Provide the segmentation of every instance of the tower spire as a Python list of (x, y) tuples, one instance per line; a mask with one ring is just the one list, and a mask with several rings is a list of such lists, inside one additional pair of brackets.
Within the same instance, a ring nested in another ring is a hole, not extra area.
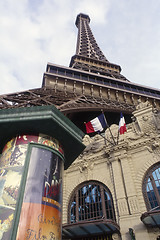
[(77, 16), (76, 23), (75, 23), (78, 29), (78, 34), (77, 45), (76, 54), (79, 55), (91, 58), (98, 60), (106, 61), (108, 62), (106, 58), (100, 49), (93, 35), (89, 25), (90, 21), (90, 20), (89, 16), (81, 13)]
[(90, 21), (90, 17), (86, 14), (80, 13), (77, 17), (75, 24), (76, 25), (78, 29), (78, 33), (76, 50), (76, 54), (71, 58), (70, 67), (87, 71), (100, 74), (105, 75), (116, 78), (121, 78), (119, 79), (127, 80), (125, 77), (120, 74), (121, 70), (120, 66), (109, 62), (99, 47), (96, 41), (89, 25)]

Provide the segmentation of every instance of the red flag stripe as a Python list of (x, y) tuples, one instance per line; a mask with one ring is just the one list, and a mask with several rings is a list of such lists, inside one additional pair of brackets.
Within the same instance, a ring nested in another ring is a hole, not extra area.
[(91, 123), (92, 122), (89, 122), (85, 124), (86, 128), (86, 132), (89, 133), (95, 132), (93, 127)]

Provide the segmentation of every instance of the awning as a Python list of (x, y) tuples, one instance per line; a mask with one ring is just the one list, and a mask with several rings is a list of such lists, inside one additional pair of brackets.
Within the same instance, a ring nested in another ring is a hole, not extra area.
[(156, 210), (156, 211), (145, 212), (143, 215), (142, 213), (141, 220), (146, 226), (151, 227), (160, 227), (160, 210)]
[(87, 221), (83, 221), (76, 223), (68, 224), (64, 224), (62, 230), (62, 235), (63, 239), (73, 238), (88, 237), (98, 235), (102, 235), (111, 234), (116, 232), (118, 233), (120, 229), (117, 223), (111, 220), (107, 219), (98, 219), (100, 220)]

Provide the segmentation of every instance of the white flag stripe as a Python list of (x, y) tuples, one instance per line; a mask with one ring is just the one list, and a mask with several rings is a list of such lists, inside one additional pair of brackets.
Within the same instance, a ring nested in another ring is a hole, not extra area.
[(120, 120), (119, 125), (119, 129), (122, 125), (123, 127), (125, 123), (124, 117), (123, 116)]
[(102, 125), (101, 124), (97, 116), (95, 119), (91, 120), (91, 123), (95, 131), (103, 131)]

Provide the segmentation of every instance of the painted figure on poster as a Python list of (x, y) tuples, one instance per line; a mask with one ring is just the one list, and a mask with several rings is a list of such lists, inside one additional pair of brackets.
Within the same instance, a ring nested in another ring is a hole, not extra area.
[(55, 159), (51, 164), (51, 170), (49, 174), (47, 176), (47, 169), (45, 170), (44, 179), (44, 195), (42, 196), (53, 199), (57, 201), (59, 201), (58, 197), (59, 195), (61, 184), (60, 172), (59, 168), (60, 168), (58, 159)]

